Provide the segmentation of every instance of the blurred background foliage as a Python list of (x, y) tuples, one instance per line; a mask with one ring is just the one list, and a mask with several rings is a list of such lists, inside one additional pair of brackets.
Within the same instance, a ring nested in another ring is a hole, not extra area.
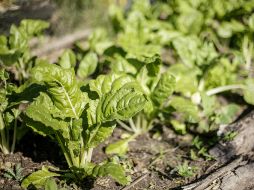
[(9, 26), (12, 24), (18, 24), (21, 20), (26, 18), (39, 19), (47, 20), (51, 22), (51, 29), (54, 34), (62, 34), (70, 32), (74, 30), (79, 26), (83, 28), (97, 27), (97, 26), (109, 28), (109, 21), (107, 15), (107, 10), (109, 6), (113, 4), (117, 5), (121, 7), (127, 7), (131, 5), (131, 0), (98, 0), (94, 1), (90, 0), (0, 0), (0, 33), (2, 33), (9, 30)]

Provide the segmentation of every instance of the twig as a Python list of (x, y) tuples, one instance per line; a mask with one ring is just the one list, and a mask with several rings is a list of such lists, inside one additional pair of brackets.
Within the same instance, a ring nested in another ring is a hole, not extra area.
[(139, 177), (135, 180), (129, 185), (121, 189), (122, 190), (128, 190), (132, 187), (137, 184), (141, 181), (148, 176), (149, 173), (147, 173)]
[(32, 50), (32, 55), (40, 57), (67, 47), (71, 46), (74, 42), (87, 38), (91, 32), (91, 30), (87, 29), (85, 30), (81, 30), (67, 35), (63, 37), (51, 40), (51, 41), (39, 48)]
[(239, 157), (241, 158), (235, 160), (223, 167), (211, 174), (207, 177), (204, 179), (192, 184), (188, 185), (182, 187), (183, 190), (202, 190), (209, 186), (212, 182), (220, 177), (224, 174), (228, 172), (233, 170), (239, 166), (241, 166), (247, 163), (247, 161), (242, 161), (242, 157)]

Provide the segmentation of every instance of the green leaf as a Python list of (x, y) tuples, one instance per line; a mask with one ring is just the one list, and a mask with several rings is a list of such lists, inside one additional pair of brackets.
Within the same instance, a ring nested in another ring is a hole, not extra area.
[(250, 79), (246, 80), (246, 87), (243, 91), (244, 95), (244, 100), (248, 103), (254, 105), (254, 81), (253, 79)]
[(76, 64), (76, 56), (72, 50), (68, 49), (69, 50), (65, 50), (64, 52), (60, 58), (60, 59), (58, 63), (61, 67), (67, 69), (74, 68)]
[(229, 124), (233, 122), (236, 118), (237, 114), (240, 110), (240, 106), (239, 106), (235, 104), (231, 104), (227, 105), (221, 108), (221, 110), (220, 110), (216, 113), (217, 117), (216, 116), (215, 122), (218, 124)]
[(170, 123), (171, 123), (173, 127), (176, 132), (182, 135), (185, 135), (187, 133), (186, 129), (186, 125), (183, 123), (178, 122), (180, 121), (175, 120), (171, 120)]
[(114, 57), (114, 59), (110, 65), (110, 66), (114, 73), (119, 73), (123, 72), (127, 73), (136, 74), (137, 70), (134, 65), (133, 65), (126, 60), (128, 59), (126, 59), (120, 55), (118, 54), (117, 53)]
[(143, 109), (147, 101), (146, 97), (144, 96), (142, 92), (138, 91), (138, 85), (135, 83), (126, 83), (125, 85), (118, 90), (114, 91), (114, 90), (104, 95), (99, 102), (98, 105), (96, 112), (97, 113), (96, 118), (97, 123), (102, 123), (107, 121), (111, 121), (116, 119), (123, 120), (130, 118)]
[(10, 31), (10, 36), (9, 41), (11, 49), (18, 49), (22, 51), (23, 52), (28, 46), (28, 42), (27, 33), (26, 35), (25, 31), (21, 30), (17, 27), (14, 25), (12, 25)]
[(207, 96), (206, 93), (202, 92), (204, 93), (201, 93), (201, 101), (204, 112), (204, 114), (208, 117), (216, 112), (215, 111), (215, 110), (217, 106), (216, 97), (214, 96)]
[[(36, 131), (42, 134), (47, 135), (51, 133), (52, 133), (48, 128), (52, 129), (53, 131), (57, 131), (59, 130), (63, 132), (68, 130), (68, 123), (58, 118), (54, 118), (61, 115), (61, 112), (54, 107), (53, 103), (49, 97), (49, 96), (44, 93), (41, 93), (39, 97), (30, 105), (26, 108), (25, 114), (32, 120), (28, 120), (26, 121), (27, 125)], [(46, 127), (42, 126), (45, 125)]]
[(79, 65), (79, 67), (77, 71), (77, 75), (81, 78), (85, 78), (94, 73), (97, 67), (98, 63), (98, 58), (96, 54), (92, 52), (91, 52), (87, 54), (86, 54), (81, 61)]
[(21, 185), (24, 189), (28, 188), (29, 185), (32, 184), (37, 188), (39, 188), (43, 187), (48, 179), (52, 177), (59, 176), (61, 175), (50, 171), (49, 171), (47, 167), (43, 166), (42, 169), (31, 174), (23, 180)]
[(129, 183), (128, 179), (125, 175), (124, 169), (119, 165), (118, 164), (110, 163), (106, 163), (106, 164), (95, 166), (93, 170), (93, 174), (91, 174), (95, 177), (99, 176), (100, 177), (106, 176), (108, 175), (112, 177), (115, 180), (122, 185), (125, 185)]
[[(171, 73), (176, 79), (175, 91), (181, 93), (185, 95), (189, 95), (194, 93), (198, 91), (198, 78), (197, 76), (201, 74), (201, 72), (198, 67), (190, 68), (189, 68), (182, 64), (175, 64), (169, 67), (167, 72)], [(191, 78), (193, 80), (188, 80)]]
[(56, 183), (54, 179), (50, 178), (46, 180), (45, 187), (44, 185), (45, 190), (58, 190), (58, 188)]
[(112, 122), (108, 122), (101, 124), (91, 129), (88, 129), (86, 132), (87, 140), (88, 138), (86, 145), (89, 148), (93, 148), (97, 146), (111, 136), (116, 125)]
[(86, 94), (81, 91), (75, 78), (74, 70), (70, 69), (64, 69), (59, 66), (43, 62), (39, 62), (32, 70), (32, 80), (39, 83), (43, 83), (46, 85), (48, 94), (53, 102), (54, 106), (60, 110), (61, 110), (63, 117), (69, 117), (78, 119), (82, 112), (85, 106), (87, 100), (86, 98)]
[(170, 102), (170, 106), (171, 106), (177, 111), (175, 112), (179, 114), (180, 117), (182, 114), (183, 119), (191, 123), (195, 123), (199, 121), (199, 116), (198, 107), (194, 104), (188, 99), (187, 99), (180, 97), (173, 97), (171, 101)]
[(22, 19), (19, 29), (23, 31), (29, 36), (34, 36), (40, 34), (41, 32), (49, 27), (49, 23), (45, 21), (41, 20), (24, 19), (23, 21)]
[(107, 75), (102, 75), (98, 76), (95, 80), (91, 80), (89, 83), (89, 88), (90, 86), (91, 91), (95, 91), (101, 97), (112, 90), (112, 89), (117, 90), (125, 84), (129, 82), (133, 81), (133, 80), (130, 76), (122, 74), (113, 74), (115, 73)]
[(166, 72), (161, 75), (160, 79), (157, 84), (151, 95), (151, 98), (155, 106), (159, 107), (165, 103), (165, 102), (173, 93), (175, 86), (175, 78), (170, 73)]
[(106, 154), (115, 154), (120, 155), (118, 156), (124, 155), (126, 154), (128, 150), (128, 146), (129, 142), (131, 142), (133, 140), (133, 136), (131, 136), (131, 137), (117, 141), (117, 142), (110, 144), (106, 147), (106, 151), (105, 149)]

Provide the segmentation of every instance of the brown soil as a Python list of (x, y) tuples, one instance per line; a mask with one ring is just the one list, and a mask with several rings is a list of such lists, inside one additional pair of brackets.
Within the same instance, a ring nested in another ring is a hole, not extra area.
[[(132, 183), (126, 187), (121, 186), (108, 177), (100, 178), (94, 181), (92, 180), (85, 180), (79, 189), (107, 190), (108, 189), (131, 189), (135, 190), (142, 189), (173, 189), (193, 181), (205, 173), (206, 170), (211, 163), (202, 159), (195, 161), (189, 160), (190, 136), (185, 137), (176, 135), (168, 128), (164, 127), (162, 135), (160, 140), (151, 138), (151, 134), (143, 135), (139, 137), (134, 141), (130, 143), (130, 150), (126, 156), (119, 158), (127, 170), (132, 179)], [(4, 155), (0, 154), (1, 176), (0, 177), (0, 189), (12, 190), (21, 189), (19, 181), (7, 179), (3, 176), (6, 167), (13, 168), (17, 163), (21, 163), (22, 168), (24, 168), (23, 175), (26, 176), (39, 169), (44, 165), (52, 165), (66, 170), (66, 164), (58, 147), (49, 139), (33, 134), (30, 131), (19, 144), (23, 146), (16, 147), (19, 152), (12, 155)], [(112, 156), (106, 155), (103, 150), (105, 149), (106, 145), (119, 139), (121, 134), (125, 132), (120, 129), (116, 129), (112, 138), (111, 138), (95, 150), (93, 156), (93, 161), (98, 163)], [(188, 160), (191, 166), (196, 166), (198, 169), (194, 177), (189, 178), (185, 178), (178, 176), (174, 168), (183, 162), (183, 160)], [(74, 189), (71, 184), (67, 189)]]

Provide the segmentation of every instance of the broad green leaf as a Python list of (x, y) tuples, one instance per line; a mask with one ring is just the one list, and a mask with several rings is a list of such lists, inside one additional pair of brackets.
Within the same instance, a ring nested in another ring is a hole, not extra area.
[(95, 52), (100, 55), (102, 55), (104, 51), (112, 45), (112, 43), (108, 38), (106, 30), (102, 28), (98, 28), (100, 29), (97, 29), (90, 35), (88, 40), (90, 49), (91, 50)]
[(136, 83), (126, 83), (125, 85), (118, 90), (109, 92), (102, 97), (97, 107), (96, 112), (97, 113), (96, 118), (97, 123), (102, 123), (107, 121), (111, 121), (116, 119), (123, 120), (130, 118), (143, 109), (147, 101), (146, 97), (139, 90)]
[(201, 93), (201, 102), (204, 112), (204, 114), (208, 117), (214, 113), (217, 106), (218, 106), (216, 101), (216, 97), (214, 96), (207, 96), (206, 93)]
[(191, 68), (195, 65), (199, 66), (204, 65), (209, 65), (214, 59), (218, 57), (218, 55), (212, 43), (204, 42), (204, 43), (198, 38), (193, 36), (189, 36), (187, 37), (179, 37), (173, 40), (173, 45), (182, 62), (188, 67)]
[(170, 106), (171, 106), (175, 109), (177, 114), (180, 116), (182, 115), (183, 119), (191, 123), (195, 123), (199, 121), (199, 111), (197, 106), (192, 103), (189, 99), (187, 99), (180, 97), (173, 97), (170, 102)]
[(49, 23), (45, 21), (41, 20), (24, 19), (23, 21), (22, 19), (19, 29), (23, 31), (29, 36), (34, 36), (40, 34), (41, 32), (49, 27)]
[[(175, 64), (169, 67), (167, 72), (171, 73), (175, 78), (176, 80), (175, 91), (181, 93), (185, 95), (189, 95), (194, 93), (198, 91), (198, 78), (197, 76), (202, 73), (201, 72), (197, 67), (191, 68), (189, 68), (182, 64)], [(188, 79), (192, 78), (191, 79), (191, 80)]]
[(101, 97), (112, 90), (117, 90), (127, 83), (133, 81), (133, 80), (130, 76), (122, 74), (113, 74), (115, 73), (107, 75), (102, 75), (98, 76), (95, 80), (91, 80), (89, 83), (89, 88), (90, 86), (91, 91), (95, 91)]
[(125, 185), (129, 183), (128, 179), (125, 175), (124, 169), (119, 165), (118, 164), (110, 163), (106, 163), (106, 164), (95, 166), (93, 170), (93, 174), (91, 174), (95, 177), (99, 176), (100, 177), (106, 176), (108, 175), (112, 177), (115, 180), (122, 185)]
[[(49, 96), (44, 93), (41, 93), (39, 97), (30, 105), (28, 107), (25, 112), (26, 115), (34, 121), (35, 122), (29, 121), (31, 122), (27, 121), (27, 124), (34, 129), (38, 131), (45, 130), (47, 129), (42, 129), (41, 124), (54, 130), (55, 131), (59, 131), (63, 132), (68, 130), (68, 123), (58, 118), (54, 118), (55, 115), (56, 117), (61, 115), (61, 111), (57, 110), (54, 106), (53, 103), (49, 97)], [(40, 124), (37, 123), (42, 123)]]
[(94, 73), (97, 67), (98, 62), (98, 58), (96, 54), (91, 52), (87, 54), (83, 57), (83, 58), (80, 63), (77, 71), (77, 75), (81, 78), (85, 78)]
[(64, 52), (60, 58), (60, 59), (58, 63), (61, 67), (67, 69), (74, 68), (76, 64), (76, 56), (72, 50), (68, 49), (69, 50), (65, 50)]
[(128, 60), (121, 56), (117, 54), (114, 57), (114, 59), (110, 65), (110, 66), (114, 73), (119, 73), (123, 72), (127, 73), (136, 74), (137, 70), (135, 67), (135, 66), (128, 62)]
[(246, 81), (246, 86), (244, 90), (243, 89), (244, 96), (244, 100), (248, 103), (254, 105), (254, 81), (253, 79), (249, 79), (247, 80)]
[(43, 187), (48, 179), (52, 177), (59, 176), (61, 175), (54, 172), (49, 171), (47, 167), (43, 166), (42, 169), (31, 174), (23, 180), (21, 185), (24, 189), (28, 188), (29, 185), (32, 184), (37, 188), (39, 188)]
[(32, 79), (36, 82), (40, 83), (44, 83), (47, 87), (47, 91), (53, 103), (62, 113), (62, 117), (69, 117), (78, 119), (82, 112), (87, 101), (85, 93), (82, 93), (76, 81), (74, 71), (71, 69), (64, 69), (59, 66), (43, 62), (39, 62), (32, 70)]
[(107, 123), (99, 124), (93, 128), (89, 128), (86, 132), (87, 140), (86, 146), (89, 148), (93, 148), (97, 146), (111, 136), (116, 125), (112, 122), (105, 122)]
[(24, 51), (28, 46), (28, 38), (26, 33), (24, 32), (26, 31), (21, 30), (17, 27), (14, 25), (12, 25), (10, 31), (10, 36), (9, 41), (11, 49), (18, 49), (22, 51)]
[(151, 95), (151, 98), (155, 106), (159, 107), (165, 103), (165, 102), (173, 93), (175, 86), (175, 78), (170, 73), (166, 72), (161, 75), (160, 79), (157, 84)]
[(51, 178), (50, 178), (46, 180), (45, 187), (44, 185), (45, 190), (58, 190), (58, 188), (55, 180)]
[(132, 135), (131, 137), (117, 141), (117, 142), (110, 144), (106, 147), (106, 151), (105, 149), (106, 154), (116, 154), (121, 156), (122, 155), (126, 154), (128, 150), (128, 146), (129, 142), (133, 140), (133, 139)]
[(231, 104), (227, 105), (221, 108), (216, 114), (217, 115), (215, 120), (217, 124), (229, 124), (235, 120), (233, 119), (236, 119), (237, 114), (240, 110), (240, 107), (238, 105), (234, 104)]

